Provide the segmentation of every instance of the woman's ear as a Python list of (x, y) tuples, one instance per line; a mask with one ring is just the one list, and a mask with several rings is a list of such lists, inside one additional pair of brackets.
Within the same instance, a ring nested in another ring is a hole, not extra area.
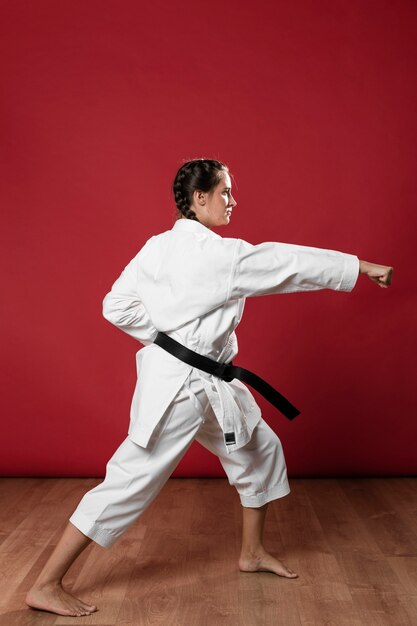
[(195, 190), (193, 194), (193, 199), (195, 202), (196, 206), (204, 206), (206, 202), (206, 193), (200, 190)]

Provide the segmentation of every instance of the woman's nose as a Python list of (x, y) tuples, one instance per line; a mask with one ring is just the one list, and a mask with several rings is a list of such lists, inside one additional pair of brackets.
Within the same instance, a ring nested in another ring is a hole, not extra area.
[(231, 196), (231, 204), (233, 207), (236, 206), (237, 203), (233, 196)]

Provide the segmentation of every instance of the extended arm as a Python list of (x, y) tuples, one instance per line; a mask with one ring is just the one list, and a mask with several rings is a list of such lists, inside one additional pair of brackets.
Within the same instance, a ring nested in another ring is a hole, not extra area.
[(333, 250), (276, 242), (269, 242), (253, 245), (243, 240), (238, 240), (233, 261), (229, 292), (229, 299), (242, 297), (330, 289), (340, 291), (350, 291), (354, 288), (359, 274), (360, 264), (358, 257), (354, 255)]

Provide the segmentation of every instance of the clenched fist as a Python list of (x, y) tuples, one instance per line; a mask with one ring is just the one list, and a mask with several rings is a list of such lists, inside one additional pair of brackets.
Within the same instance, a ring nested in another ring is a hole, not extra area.
[(376, 264), (360, 260), (360, 268), (359, 273), (367, 275), (370, 279), (381, 287), (387, 288), (392, 283), (392, 279), (393, 267)]

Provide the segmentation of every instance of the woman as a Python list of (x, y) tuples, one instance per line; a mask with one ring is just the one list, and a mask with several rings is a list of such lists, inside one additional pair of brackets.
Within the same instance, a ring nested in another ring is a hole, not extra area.
[(242, 316), (245, 297), (324, 289), (352, 291), (361, 272), (383, 288), (391, 284), (393, 268), (360, 261), (356, 256), (336, 251), (274, 242), (252, 245), (240, 239), (222, 238), (210, 229), (229, 223), (236, 202), (232, 195), (230, 175), (226, 165), (216, 160), (196, 159), (184, 164), (176, 174), (173, 187), (178, 217), (172, 229), (151, 237), (125, 268), (103, 300), (103, 314), (109, 321), (145, 345), (137, 354), (138, 382), (133, 395), (129, 433), (108, 463), (104, 481), (85, 495), (74, 512), (56, 548), (26, 598), (28, 606), (64, 615), (81, 616), (97, 611), (97, 607), (80, 600), (63, 589), (62, 580), (70, 566), (91, 541), (108, 548), (123, 534), (154, 499), (194, 439), (218, 456), (230, 482), (238, 490), (243, 512), (243, 533), (239, 567), (243, 572), (270, 571), (287, 578), (297, 578), (297, 574), (265, 550), (261, 541), (268, 502), (290, 493), (281, 441), (264, 420), (251, 392), (239, 379), (225, 380), (188, 364), (153, 342), (161, 330), (184, 346), (219, 363), (230, 363), (237, 353), (237, 341), (234, 331)]

